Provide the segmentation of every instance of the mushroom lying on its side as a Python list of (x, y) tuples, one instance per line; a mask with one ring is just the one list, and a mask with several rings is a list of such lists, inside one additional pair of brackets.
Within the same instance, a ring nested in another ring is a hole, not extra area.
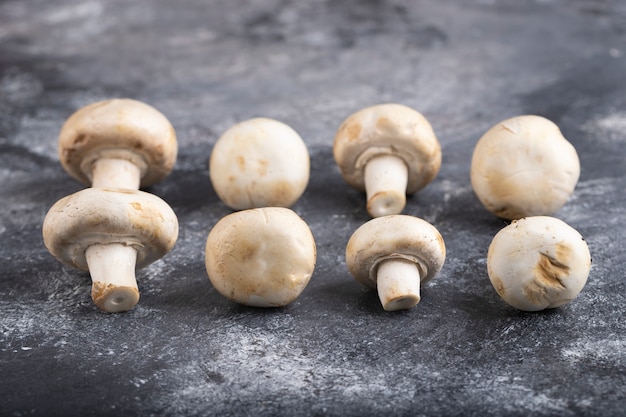
[(240, 211), (225, 216), (213, 227), (207, 238), (205, 254), (206, 267), (209, 278), (216, 290), (224, 296), (238, 303), (255, 307), (279, 307), (288, 305), (298, 297), (307, 285), (313, 273), (316, 260), (316, 248), (313, 236), (307, 224), (294, 212), (288, 208), (268, 207)]
[(498, 232), (493, 239), (489, 248), (487, 262), (490, 281), (501, 298), (515, 308), (526, 311), (537, 311), (560, 306), (569, 302), (577, 296), (586, 283), (591, 267), (591, 256), (585, 240), (575, 229), (558, 219), (546, 216), (525, 217), (515, 221)]
[(226, 131), (217, 141), (211, 153), (209, 164), (210, 179), (215, 190), (219, 197), (226, 205), (235, 210), (265, 207), (291, 207), (300, 197), (308, 185), (310, 170), (310, 160), (307, 147), (297, 132), (284, 123), (268, 118), (254, 118), (236, 124)]
[(92, 280), (92, 299), (100, 309), (107, 312), (118, 312), (130, 310), (138, 301), (139, 295), (134, 270), (144, 267), (160, 258), (172, 249), (178, 237), (178, 221), (172, 209), (160, 198), (143, 191), (96, 188), (88, 188), (61, 199), (52, 206), (45, 217), (42, 230), (45, 245), (52, 255), (64, 264), (83, 270), (89, 270)]
[(177, 140), (173, 127), (165, 116), (153, 107), (142, 102), (130, 99), (111, 99), (90, 104), (76, 111), (65, 121), (59, 136), (58, 151), (61, 164), (70, 175), (86, 185), (98, 188), (113, 188), (136, 189), (157, 183), (171, 172), (177, 156)]
[(391, 215), (373, 219), (364, 224), (353, 233), (346, 247), (346, 264), (353, 277), (365, 286), (376, 288), (383, 307), (386, 311), (393, 311), (413, 308), (420, 300), (420, 285), (432, 279), (440, 270), (444, 264), (446, 252), (444, 241), (437, 229), (429, 223), (416, 217), (405, 215)]
[(335, 160), (345, 181), (354, 188), (366, 192), (368, 214), (373, 217), (397, 214), (401, 213), (406, 203), (406, 194), (415, 193), (432, 181), (439, 171), (441, 163), (441, 148), (429, 122), (422, 114), (406, 106), (398, 104), (382, 104), (365, 108), (349, 116), (339, 127), (334, 140), (333, 152)]
[(529, 216), (552, 215), (564, 205), (576, 186), (580, 172), (580, 164), (576, 150), (563, 136), (557, 125), (541, 116), (526, 115), (508, 119), (497, 124), (490, 129), (480, 138), (474, 150), (471, 163), (471, 184), (478, 198), (487, 210), (502, 218), (511, 220)]

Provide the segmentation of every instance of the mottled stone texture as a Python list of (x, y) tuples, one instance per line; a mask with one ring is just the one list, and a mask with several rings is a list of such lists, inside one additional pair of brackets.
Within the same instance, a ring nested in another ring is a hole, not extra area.
[[(127, 1), (119, 0), (2, 0), (0, 8), (0, 415), (74, 415), (365, 416), (369, 415), (570, 416), (617, 416), (626, 413), (626, 241), (626, 156), (626, 3), (621, 0), (388, 0), (352, 1), (308, 0)], [(44, 249), (40, 230), (45, 213), (56, 200), (82, 188), (61, 169), (55, 148), (62, 121), (80, 106), (109, 97), (130, 97), (151, 103), (169, 117), (179, 136), (179, 159), (171, 176), (148, 190), (170, 203), (180, 219), (180, 238), (172, 253), (137, 274), (142, 297), (134, 311), (116, 315), (101, 314), (89, 299), (89, 274), (63, 267)], [(524, 113), (540, 114), (556, 122), (579, 152), (583, 171), (574, 195), (557, 216), (582, 232), (594, 258), (589, 281), (580, 296), (567, 306), (537, 314), (521, 313), (504, 304), (490, 285), (486, 271), (486, 252), (492, 237), (505, 223), (482, 209), (468, 181), (471, 152), (481, 134), (501, 119)], [(294, 209), (311, 225), (318, 247), (318, 263), (312, 280), (299, 299), (287, 308), (266, 310), (241, 307), (219, 296), (206, 277), (203, 251), (208, 230), (230, 210), (218, 200), (208, 178), (207, 161), (216, 138), (233, 123), (254, 116), (274, 117), (290, 125), (304, 137), (312, 157), (311, 182)], [(384, 313), (374, 292), (364, 289), (349, 276), (343, 255), (350, 234), (367, 219), (363, 194), (346, 187), (334, 163), (331, 148), (335, 130), (346, 116), (359, 108), (382, 102), (399, 102), (414, 107), (428, 117), (443, 146), (443, 167), (432, 185), (408, 199), (406, 212), (434, 223), (446, 240), (449, 255), (440, 275), (423, 289), (423, 300), (410, 312)]]

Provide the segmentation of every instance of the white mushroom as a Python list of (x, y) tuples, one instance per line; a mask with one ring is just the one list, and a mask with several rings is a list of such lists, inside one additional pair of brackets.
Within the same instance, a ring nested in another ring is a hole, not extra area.
[(471, 182), (476, 195), (487, 210), (502, 218), (511, 220), (529, 216), (552, 215), (563, 206), (574, 190), (580, 174), (580, 164), (576, 150), (563, 136), (557, 125), (545, 118), (533, 115), (524, 115), (505, 120), (492, 127), (480, 138), (474, 150), (471, 165)]
[(582, 236), (574, 229), (561, 220), (546, 216), (536, 216), (516, 220), (498, 232), (493, 239), (489, 248), (487, 262), (490, 281), (502, 299), (515, 308), (526, 311), (537, 311), (560, 306), (573, 300), (583, 288), (590, 272), (591, 258), (588, 247)]
[(69, 174), (86, 185), (99, 188), (114, 188), (137, 189), (151, 185), (161, 180), (171, 172), (177, 156), (177, 141), (173, 127), (164, 115), (154, 108), (142, 102), (130, 99), (113, 99), (90, 104), (78, 110), (67, 119), (60, 132), (58, 148), (59, 156), (62, 165)]
[(362, 284), (372, 288), (376, 288), (383, 307), (386, 311), (393, 311), (413, 308), (420, 300), (420, 285), (432, 279), (441, 269), (445, 260), (446, 250), (442, 236), (434, 226), (419, 218), (406, 215), (391, 215), (373, 219), (364, 224), (353, 233), (346, 247), (346, 264), (353, 277)]
[(401, 213), (406, 204), (406, 195), (420, 190), (433, 180), (441, 166), (441, 148), (429, 122), (422, 114), (406, 106), (398, 104), (382, 104), (363, 109), (351, 115), (342, 124), (335, 135), (333, 151), (335, 160), (345, 181), (351, 186), (366, 193), (368, 213), (373, 217), (377, 217)]
[(43, 237), (45, 245), (52, 255), (65, 264), (83, 270), (89, 270), (92, 280), (92, 299), (100, 309), (107, 312), (119, 312), (129, 310), (138, 302), (139, 296), (134, 270), (144, 267), (165, 255), (173, 247), (178, 235), (178, 221), (172, 209), (161, 199), (151, 194), (134, 190), (88, 188), (63, 198), (53, 205), (48, 212), (43, 223)]
[(303, 193), (308, 183), (310, 170), (310, 159), (306, 145), (296, 131), (284, 123), (268, 118), (254, 118), (234, 125), (219, 138), (212, 151), (209, 163), (209, 171), (212, 184), (219, 198), (229, 207), (236, 210), (273, 206), (280, 207), (289, 207), (295, 203)]
[(207, 237), (205, 256), (206, 269), (210, 280), (219, 293), (236, 302), (253, 307), (278, 307), (288, 305), (298, 297), (307, 285), (313, 273), (316, 260), (316, 248), (313, 236), (307, 224), (295, 213), (290, 209), (277, 207), (267, 207), (236, 212), (223, 217), (212, 229)]

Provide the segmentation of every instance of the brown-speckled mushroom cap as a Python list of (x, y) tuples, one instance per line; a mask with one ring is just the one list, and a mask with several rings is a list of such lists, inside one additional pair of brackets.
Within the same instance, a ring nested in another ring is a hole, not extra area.
[(471, 164), (471, 184), (478, 198), (487, 210), (500, 217), (511, 220), (523, 217), (554, 214), (564, 205), (574, 190), (580, 174), (580, 162), (574, 146), (564, 138), (557, 125), (544, 117), (533, 115), (522, 115), (505, 120), (490, 128), (478, 141), (473, 152)]
[(42, 230), (45, 245), (52, 255), (65, 264), (84, 270), (89, 270), (84, 251), (92, 244), (120, 243), (132, 246), (137, 250), (137, 269), (144, 267), (165, 255), (173, 248), (178, 236), (178, 220), (170, 206), (157, 196), (142, 191), (115, 189), (98, 189), (88, 188), (75, 193), (61, 199), (52, 206), (45, 217)]
[(376, 288), (377, 268), (380, 262), (388, 259), (399, 258), (408, 260), (415, 263), (419, 269), (421, 282), (426, 282), (433, 278), (441, 269), (445, 260), (446, 250), (443, 238), (437, 229), (426, 221), (416, 217), (405, 215), (390, 215), (373, 219), (362, 225), (353, 233), (346, 247), (346, 264), (351, 274), (356, 280), (369, 287)]
[(295, 203), (303, 193), (309, 181), (310, 169), (310, 159), (307, 147), (297, 132), (289, 126), (279, 121), (269, 118), (259, 117), (243, 121), (229, 128), (217, 141), (211, 153), (209, 165), (210, 179), (217, 194), (226, 205), (236, 210), (264, 207), (289, 207)]
[(526, 311), (538, 311), (563, 305), (571, 301), (580, 293), (588, 279), (592, 260), (587, 244), (579, 232), (560, 219), (548, 216), (533, 216), (516, 220), (499, 231), (494, 237), (489, 247), (487, 261), (487, 267), (489, 278), (493, 286), (502, 299), (515, 308)]
[(313, 236), (307, 224), (294, 212), (288, 208), (268, 207), (240, 211), (224, 216), (210, 231), (206, 243), (205, 260), (208, 276), (214, 287), (224, 296), (241, 304), (258, 307), (277, 307), (284, 306), (294, 301), (306, 287), (313, 273), (316, 260), (316, 248)]
[(334, 157), (342, 175), (348, 184), (361, 191), (365, 189), (364, 178), (364, 168), (368, 160), (377, 155), (386, 154), (396, 155), (404, 160), (408, 169), (407, 193), (413, 193), (421, 189), (433, 180), (439, 171), (441, 163), (441, 147), (429, 122), (422, 114), (409, 107), (399, 104), (381, 104), (362, 109), (351, 115), (342, 123), (335, 136), (333, 149)]
[(70, 175), (86, 185), (91, 185), (91, 171), (93, 162), (102, 156), (129, 160), (137, 165), (141, 171), (141, 186), (145, 187), (158, 182), (164, 178), (171, 172), (177, 157), (177, 141), (174, 129), (166, 117), (152, 106), (132, 99), (113, 99), (93, 103), (78, 110), (68, 118), (61, 129), (58, 145), (59, 158), (63, 167)]

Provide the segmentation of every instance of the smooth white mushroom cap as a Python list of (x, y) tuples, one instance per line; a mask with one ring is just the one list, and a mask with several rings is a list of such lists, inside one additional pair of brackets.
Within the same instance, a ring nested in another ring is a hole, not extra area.
[(406, 163), (408, 170), (407, 193), (411, 194), (421, 189), (433, 180), (439, 171), (441, 163), (441, 147), (428, 120), (420, 113), (405, 105), (389, 103), (364, 108), (351, 115), (341, 124), (334, 139), (333, 152), (335, 160), (345, 181), (351, 186), (361, 191), (365, 191), (364, 170), (368, 160), (380, 155), (393, 155), (399, 157)]
[(310, 170), (310, 160), (307, 147), (297, 132), (284, 123), (268, 118), (254, 118), (234, 125), (219, 138), (212, 151), (209, 163), (209, 172), (213, 187), (221, 200), (232, 209), (238, 210), (261, 207), (291, 207), (300, 197), (308, 185)]
[(537, 311), (560, 306), (574, 299), (585, 285), (591, 268), (591, 256), (587, 245), (582, 236), (575, 229), (558, 219), (546, 216), (536, 216), (516, 220), (498, 232), (493, 239), (489, 248), (487, 262), (490, 281), (502, 299), (515, 308), (526, 311)]
[(544, 117), (532, 115), (524, 115), (505, 120), (492, 127), (480, 138), (474, 150), (471, 165), (471, 183), (477, 196), (486, 209), (500, 217), (511, 220), (529, 216), (550, 215), (559, 210), (566, 202), (576, 186), (580, 172), (580, 164), (576, 150), (563, 136), (557, 125)]
[(152, 106), (132, 99), (113, 99), (93, 103), (78, 110), (67, 119), (60, 133), (58, 147), (60, 161), (65, 170), (74, 178), (86, 185), (91, 185), (93, 164), (96, 160), (106, 158), (125, 160), (130, 161), (140, 169), (140, 183), (142, 187), (149, 186), (160, 181), (170, 173), (177, 158), (177, 141), (174, 129), (166, 117)]
[(362, 284), (376, 289), (378, 265), (383, 261), (390, 259), (404, 259), (416, 264), (420, 273), (420, 281), (424, 283), (432, 279), (441, 269), (445, 261), (446, 250), (443, 238), (437, 229), (426, 221), (416, 217), (405, 215), (391, 215), (373, 219), (360, 226), (350, 238), (346, 248), (346, 264), (352, 276)]
[(88, 247), (95, 244), (118, 243), (134, 247), (137, 252), (136, 269), (144, 267), (162, 257), (172, 249), (178, 237), (178, 220), (170, 206), (157, 196), (145, 192), (133, 190), (87, 188), (58, 200), (49, 210), (44, 220), (42, 229), (44, 244), (52, 255), (64, 264), (83, 270), (88, 270), (85, 252)]
[(288, 208), (268, 207), (235, 212), (224, 217), (212, 228), (207, 238), (205, 256), (206, 269), (210, 280), (217, 291), (227, 298), (242, 304), (257, 307), (276, 307), (285, 306), (295, 300), (305, 288), (313, 273), (316, 260), (316, 248), (313, 236), (307, 224), (294, 212)]

